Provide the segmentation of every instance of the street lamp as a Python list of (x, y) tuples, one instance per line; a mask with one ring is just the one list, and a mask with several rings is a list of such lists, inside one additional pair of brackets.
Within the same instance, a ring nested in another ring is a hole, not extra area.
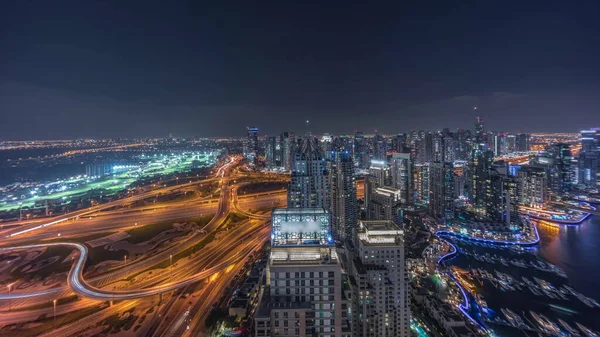
[(11, 289), (13, 284), (12, 283), (7, 285), (9, 298), (8, 301), (9, 299), (9, 309), (8, 309), (10, 312), (11, 308), (11, 301), (10, 297)]
[(53, 326), (55, 330), (56, 328), (56, 309), (57, 299), (54, 299), (53, 302)]

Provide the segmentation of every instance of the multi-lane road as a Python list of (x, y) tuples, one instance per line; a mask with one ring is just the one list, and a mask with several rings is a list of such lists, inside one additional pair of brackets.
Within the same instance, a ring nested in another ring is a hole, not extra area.
[[(60, 246), (70, 247), (78, 252), (69, 273), (67, 285), (60, 288), (29, 292), (21, 291), (0, 295), (0, 300), (43, 297), (48, 294), (56, 296), (71, 291), (86, 299), (60, 306), (57, 310), (59, 314), (93, 305), (99, 300), (124, 300), (131, 303), (137, 299), (188, 287), (203, 280), (235, 272), (240, 268), (248, 255), (262, 247), (269, 237), (268, 214), (258, 215), (245, 210), (265, 208), (285, 203), (285, 196), (281, 191), (252, 194), (238, 200), (237, 193), (238, 184), (231, 184), (234, 177), (228, 177), (237, 161), (233, 158), (218, 169), (214, 177), (200, 181), (162, 188), (68, 214), (61, 218), (48, 221), (23, 223), (18, 227), (5, 230), (0, 234), (5, 238), (0, 253), (17, 249), (37, 249), (45, 247)], [(123, 279), (129, 274), (142, 272), (197, 244), (205, 235), (195, 233), (190, 235), (182, 242), (152, 256), (132, 262), (127, 268), (118, 269), (108, 274), (87, 280), (83, 273), (88, 253), (87, 245), (76, 242), (44, 242), (43, 239), (56, 238), (60, 232), (62, 239), (98, 233), (122, 230), (134, 226), (210, 214), (214, 214), (213, 219), (199, 233), (209, 233), (219, 230), (233, 209), (251, 219), (242, 222), (230, 231), (225, 231), (218, 244), (209, 246), (192, 258), (180, 260), (174, 269), (162, 275), (158, 273), (150, 279), (133, 283), (126, 289), (107, 289), (107, 283)], [(220, 181), (220, 199), (203, 198), (142, 207), (113, 209), (161, 194), (166, 194), (211, 181)], [(186, 314), (186, 320), (192, 319), (191, 327), (203, 326), (203, 321), (211, 308), (209, 303), (201, 303), (195, 312)], [(216, 281), (205, 296), (214, 297), (228, 285), (228, 277)], [(29, 318), (21, 312), (13, 312), (3, 316), (2, 323), (25, 321)], [(166, 331), (180, 331), (180, 324), (171, 322)], [(193, 322), (194, 317), (202, 322)]]

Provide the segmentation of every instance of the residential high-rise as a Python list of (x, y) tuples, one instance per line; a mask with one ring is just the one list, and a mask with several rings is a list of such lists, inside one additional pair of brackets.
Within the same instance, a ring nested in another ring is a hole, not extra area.
[(369, 175), (370, 175), (376, 178), (377, 184), (380, 187), (389, 185), (389, 179), (390, 169), (386, 162), (382, 160), (372, 160), (369, 169)]
[(286, 171), (291, 171), (292, 167), (293, 158), (296, 148), (295, 146), (296, 142), (294, 134), (289, 132), (284, 132), (280, 134), (281, 158), (281, 164)]
[(448, 133), (444, 134), (442, 139), (443, 145), (443, 158), (440, 159), (440, 161), (449, 162), (453, 162), (459, 158), (457, 158), (458, 146), (457, 135), (448, 132)]
[(549, 200), (548, 185), (548, 181), (546, 171), (543, 167), (535, 166), (524, 166), (519, 170), (517, 171), (518, 189), (518, 196), (519, 204), (522, 205), (532, 207), (542, 207)]
[(399, 133), (401, 134), (397, 134), (394, 138), (392, 138), (391, 150), (400, 153), (404, 153), (409, 151), (409, 149), (407, 141), (407, 135), (405, 134)]
[(516, 140), (516, 135), (512, 134), (508, 134), (506, 137), (506, 153), (513, 153), (518, 151)]
[(367, 206), (367, 220), (390, 220), (399, 223), (402, 219), (402, 214), (401, 191), (397, 189), (387, 186), (386, 186), (373, 189), (369, 197)]
[(255, 163), (259, 151), (258, 140), (258, 127), (247, 127), (247, 135), (246, 139), (244, 143), (244, 154), (251, 163)]
[(549, 155), (548, 170), (548, 185), (555, 195), (561, 195), (569, 191), (570, 191), (572, 182), (571, 175), (571, 166), (573, 158), (568, 144), (562, 143), (556, 143), (558, 144), (553, 144), (548, 148), (547, 153)]
[(321, 137), (320, 145), (323, 152), (326, 160), (331, 160), (331, 153), (333, 146), (333, 137), (329, 134), (327, 133), (322, 136)]
[(391, 186), (401, 191), (401, 202), (405, 205), (411, 205), (413, 202), (413, 165), (411, 155), (410, 153), (393, 153), (390, 163)]
[(267, 168), (274, 168), (279, 166), (281, 164), (277, 161), (280, 156), (278, 149), (278, 145), (279, 143), (277, 137), (267, 137), (265, 144), (265, 161)]
[(320, 336), (337, 337), (352, 337), (347, 298), (343, 289), (343, 274), (339, 258), (329, 234), (329, 214), (324, 208), (289, 208), (287, 209), (275, 209), (272, 213), (272, 246), (266, 272), (266, 280), (254, 319), (254, 336), (266, 337), (275, 336), (304, 337)]
[(503, 155), (507, 153), (507, 138), (506, 134), (503, 134), (499, 133), (494, 136), (493, 150), (495, 156), (499, 156)]
[(387, 142), (385, 138), (380, 134), (376, 133), (372, 140), (373, 142), (373, 159), (376, 160), (381, 160), (385, 161), (387, 158)]
[(332, 225), (334, 238), (343, 242), (347, 240), (353, 240), (356, 228), (357, 214), (356, 188), (354, 174), (354, 165), (351, 153), (346, 150), (341, 151), (332, 151), (330, 165), (331, 189), (331, 205)]
[(328, 209), (330, 206), (329, 191), (330, 193), (329, 178), (329, 173), (326, 168), (326, 162), (322, 151), (316, 138), (312, 137), (306, 137), (301, 140), (300, 146), (296, 151), (292, 166), (291, 178), (288, 189), (288, 208), (309, 208), (320, 207)]
[(594, 188), (600, 185), (600, 172), (599, 168), (600, 160), (600, 144), (598, 143), (600, 136), (600, 130), (595, 129), (581, 130), (581, 142), (582, 148), (580, 152), (578, 161), (579, 167), (579, 175), (578, 180), (579, 184), (588, 187)]
[(471, 160), (469, 164), (468, 173), (468, 180), (467, 182), (470, 200), (472, 205), (479, 214), (484, 213), (486, 206), (486, 194), (489, 190), (489, 184), (491, 183), (490, 176), (490, 171), (492, 167), (494, 155), (492, 151), (482, 151), (476, 150), (473, 151)]
[(460, 160), (465, 161), (469, 160), (472, 147), (472, 143), (471, 134), (469, 130), (458, 130), (455, 134), (456, 145), (455, 156), (455, 160)]
[(507, 229), (512, 227), (518, 225), (518, 181), (515, 177), (511, 177), (501, 172), (496, 167), (490, 171), (490, 182), (487, 186), (485, 215), (488, 220), (494, 223), (504, 223)]
[(432, 135), (432, 150), (431, 161), (437, 161), (441, 162), (445, 161), (445, 151), (446, 149), (445, 144), (445, 140), (441, 133), (438, 132)]
[(516, 135), (516, 144), (517, 152), (526, 152), (530, 151), (530, 135), (528, 134), (522, 133)]
[(429, 204), (430, 190), (429, 186), (430, 181), (429, 174), (429, 164), (416, 164), (414, 167), (413, 181), (414, 191), (414, 198), (415, 204), (423, 206)]
[(368, 149), (365, 138), (363, 132), (357, 131), (354, 136), (354, 160), (358, 167), (362, 169), (368, 169), (370, 165), (370, 160), (369, 156)]
[(480, 117), (476, 117), (475, 131), (474, 134), (473, 149), (476, 150), (485, 150), (486, 148), (487, 138), (485, 133), (484, 120)]
[(419, 132), (419, 138), (416, 142), (417, 151), (416, 152), (417, 156), (416, 159), (419, 164), (429, 163), (433, 161), (434, 153), (434, 144), (433, 140), (434, 138), (432, 133), (428, 132)]
[(434, 162), (430, 164), (430, 189), (429, 206), (430, 214), (435, 218), (442, 219), (446, 222), (452, 221), (454, 218), (454, 192), (453, 167), (451, 163)]
[(409, 323), (410, 319), (410, 312), (407, 283), (406, 265), (404, 255), (403, 230), (397, 225), (390, 221), (361, 221), (357, 244), (357, 255), (353, 260), (353, 278), (354, 276), (352, 301), (353, 311), (353, 337), (410, 337)]

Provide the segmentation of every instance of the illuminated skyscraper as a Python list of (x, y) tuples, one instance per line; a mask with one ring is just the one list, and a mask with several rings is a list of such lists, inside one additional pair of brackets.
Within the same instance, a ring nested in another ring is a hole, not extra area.
[(415, 204), (424, 206), (429, 204), (430, 191), (429, 164), (416, 164), (414, 167), (413, 181), (414, 191), (414, 198)]
[(486, 203), (486, 194), (490, 189), (489, 185), (491, 182), (490, 175), (490, 171), (492, 167), (494, 155), (492, 151), (480, 151), (477, 150), (473, 151), (471, 160), (469, 164), (467, 180), (468, 190), (468, 195), (475, 210), (481, 213), (485, 213)]
[(412, 205), (413, 201), (413, 162), (410, 153), (393, 153), (390, 163), (391, 186), (401, 191), (401, 202), (405, 205)]
[(369, 169), (369, 175), (374, 176), (378, 187), (389, 186), (389, 177), (390, 171), (389, 167), (385, 161), (381, 160), (372, 160)]
[(600, 183), (599, 163), (600, 163), (600, 129), (581, 130), (581, 142), (582, 148), (580, 152), (578, 161), (579, 165), (579, 184), (589, 187), (597, 187)]
[(258, 127), (247, 127), (247, 135), (246, 139), (244, 143), (244, 154), (251, 163), (255, 163), (259, 151), (258, 142)]
[(329, 209), (330, 205), (330, 199), (329, 172), (327, 171), (325, 158), (316, 138), (307, 136), (303, 138), (294, 156), (292, 167), (291, 178), (288, 190), (288, 208), (312, 208), (317, 207)]
[(358, 167), (362, 169), (368, 169), (370, 165), (370, 160), (369, 156), (368, 149), (365, 138), (363, 132), (357, 131), (354, 136), (354, 160)]
[(329, 214), (324, 208), (289, 208), (272, 210), (272, 247), (267, 265), (266, 280), (254, 319), (254, 336), (266, 337), (270, 336), (308, 337), (315, 336), (352, 337), (348, 314), (348, 301), (345, 296), (341, 263), (329, 232)]
[(438, 219), (442, 219), (446, 222), (452, 221), (454, 217), (454, 192), (453, 167), (451, 163), (434, 162), (430, 164), (430, 185), (429, 209), (432, 216)]
[(484, 120), (480, 117), (476, 117), (475, 131), (474, 134), (473, 149), (476, 150), (482, 150), (486, 149), (485, 143), (487, 142), (484, 125)]
[(281, 155), (281, 160), (283, 168), (287, 171), (291, 171), (293, 159), (296, 147), (295, 148), (296, 142), (295, 137), (293, 133), (287, 132), (283, 132), (280, 136)]
[(274, 168), (280, 166), (280, 160), (279, 162), (280, 155), (279, 140), (275, 137), (267, 137), (265, 144), (265, 160), (267, 168)]
[(386, 186), (373, 189), (368, 198), (367, 211), (367, 220), (387, 220), (399, 223), (402, 221), (402, 214), (401, 191), (397, 189), (387, 186)]
[(387, 160), (387, 142), (385, 138), (380, 134), (377, 133), (373, 138), (373, 159), (376, 160)]
[(544, 205), (549, 200), (548, 185), (548, 181), (546, 171), (543, 167), (537, 166), (524, 166), (517, 172), (518, 188), (518, 196), (519, 204), (531, 207), (539, 207)]
[(517, 152), (526, 152), (530, 151), (530, 135), (528, 134), (522, 133), (516, 135), (516, 144)]
[(332, 225), (334, 238), (343, 242), (347, 240), (353, 240), (356, 228), (357, 212), (356, 189), (354, 175), (354, 166), (351, 153), (346, 150), (341, 151), (331, 151), (330, 171), (331, 183), (331, 203)]
[(353, 293), (352, 299), (353, 309), (353, 337), (407, 337), (411, 335), (409, 328), (410, 312), (407, 284), (406, 265), (404, 255), (403, 230), (397, 225), (390, 221), (361, 221), (357, 243), (358, 252), (353, 260), (353, 274), (356, 282), (352, 283)]

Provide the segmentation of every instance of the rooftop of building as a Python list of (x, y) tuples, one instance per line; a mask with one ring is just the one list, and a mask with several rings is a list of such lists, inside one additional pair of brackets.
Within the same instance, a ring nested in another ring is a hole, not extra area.
[(382, 186), (384, 187), (379, 187), (374, 190), (374, 192), (380, 194), (384, 195), (389, 196), (399, 195), (401, 192), (400, 190), (389, 186)]
[(271, 249), (270, 265), (305, 265), (310, 264), (314, 265), (333, 264), (339, 264), (339, 259), (334, 245), (320, 245), (310, 246), (304, 245), (306, 246), (276, 246)]
[(403, 235), (403, 229), (398, 225), (392, 221), (388, 220), (376, 220), (372, 221), (360, 221), (359, 226), (358, 237), (363, 245), (396, 245), (401, 243)]
[(304, 214), (308, 215), (309, 214), (321, 215), (322, 214), (328, 214), (329, 212), (323, 208), (276, 208), (272, 210), (272, 215), (287, 215)]

